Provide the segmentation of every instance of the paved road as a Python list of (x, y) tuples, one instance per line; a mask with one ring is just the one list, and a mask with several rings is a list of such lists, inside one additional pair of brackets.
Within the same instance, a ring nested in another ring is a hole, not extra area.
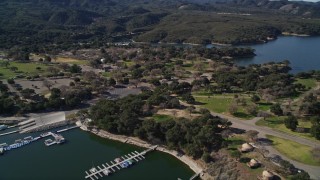
[[(271, 129), (271, 128), (254, 125), (261, 118), (255, 118), (251, 120), (243, 120), (233, 117), (227, 116), (222, 114), (211, 112), (213, 116), (218, 116), (222, 118), (227, 119), (232, 122), (232, 127), (240, 129), (249, 130), (255, 130), (259, 132), (259, 137), (261, 137), (265, 138), (267, 134), (290, 140), (295, 142), (313, 147), (318, 147), (320, 146), (320, 142), (318, 142), (299, 137), (299, 136), (292, 135), (278, 131)], [(296, 161), (290, 159), (283, 155), (271, 146), (267, 146), (266, 148), (268, 149), (270, 153), (268, 154), (275, 154), (280, 156), (284, 159), (290, 162), (296, 167), (300, 169), (302, 169), (308, 172), (313, 179), (320, 180), (320, 167), (318, 166), (312, 166), (300, 163)]]

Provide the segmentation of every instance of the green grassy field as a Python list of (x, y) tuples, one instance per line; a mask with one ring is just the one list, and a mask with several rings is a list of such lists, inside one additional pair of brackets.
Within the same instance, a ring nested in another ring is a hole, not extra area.
[[(195, 100), (200, 103), (202, 103), (201, 106), (210, 110), (211, 111), (219, 113), (228, 113), (229, 110), (228, 110), (230, 106), (233, 102), (234, 95), (229, 94), (225, 95), (219, 95), (211, 96), (209, 99), (208, 96), (202, 96), (194, 95)], [(244, 107), (240, 106), (239, 105), (238, 111), (234, 114), (232, 114), (236, 117), (238, 117), (244, 119), (251, 119), (254, 117), (253, 116), (246, 113)], [(248, 98), (244, 98), (247, 100), (247, 103), (250, 103)]]
[[(262, 119), (257, 122), (256, 125), (261, 126), (266, 126), (286, 133), (298, 136), (312, 140), (317, 141), (319, 141), (312, 137), (310, 133), (301, 133), (292, 131), (289, 129), (285, 127), (284, 122), (285, 116), (280, 116), (282, 117), (274, 117), (266, 118), (266, 120), (264, 120)], [(301, 121), (300, 119), (298, 127), (306, 128), (310, 128), (312, 124), (310, 123), (312, 122), (305, 121)]]
[(229, 107), (233, 101), (233, 98), (231, 97), (225, 97), (219, 96), (220, 97), (215, 96), (212, 96), (209, 98), (205, 96), (201, 97), (202, 96), (195, 96), (196, 101), (202, 103), (204, 107), (210, 110), (218, 113), (222, 113), (227, 112)]
[[(2, 74), (2, 76), (0, 76), (0, 79), (7, 79), (16, 77), (18, 75), (23, 75), (28, 76), (38, 74), (42, 74), (46, 73), (47, 65), (38, 63), (26, 63), (14, 62), (10, 62), (10, 64), (8, 67), (8, 68), (0, 66), (0, 74)], [(15, 72), (11, 70), (10, 70), (10, 67), (16, 67), (19, 69)], [(40, 66), (41, 70), (37, 70), (36, 68)], [(1, 64), (1, 59), (0, 62)]]
[(257, 102), (258, 108), (258, 109), (262, 111), (267, 111), (271, 109), (269, 108), (273, 105), (271, 103), (259, 102), (258, 104)]
[(302, 79), (298, 78), (295, 80), (297, 80), (296, 82), (301, 84), (307, 87), (308, 88), (314, 88), (317, 84), (317, 83), (316, 79), (311, 78), (307, 79)]
[(166, 121), (172, 119), (172, 117), (168, 115), (154, 114), (152, 117), (155, 121), (159, 122)]
[(276, 137), (275, 136), (267, 135), (267, 138), (273, 141), (273, 146), (281, 153), (292, 159), (305, 164), (317, 166), (320, 166), (320, 162), (316, 160), (313, 158), (311, 153), (312, 147), (311, 147), (294, 142), (289, 140)]

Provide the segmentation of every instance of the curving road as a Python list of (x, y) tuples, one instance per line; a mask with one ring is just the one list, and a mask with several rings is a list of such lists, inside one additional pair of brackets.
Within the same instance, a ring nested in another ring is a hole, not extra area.
[[(249, 130), (255, 130), (259, 132), (259, 136), (265, 138), (267, 134), (290, 140), (302, 144), (312, 147), (318, 147), (320, 146), (320, 142), (318, 142), (310, 140), (297, 136), (278, 131), (275, 130), (267, 127), (257, 126), (255, 123), (262, 118), (254, 118), (251, 120), (242, 120), (238, 118), (228, 116), (223, 114), (211, 112), (212, 115), (220, 117), (228, 120), (232, 122), (232, 127), (240, 129)], [(320, 167), (318, 166), (313, 166), (304, 164), (290, 159), (279, 152), (271, 146), (269, 146), (265, 147), (269, 150), (270, 154), (275, 154), (280, 156), (284, 159), (290, 162), (296, 167), (303, 170), (307, 171), (310, 175), (312, 179), (320, 180)]]

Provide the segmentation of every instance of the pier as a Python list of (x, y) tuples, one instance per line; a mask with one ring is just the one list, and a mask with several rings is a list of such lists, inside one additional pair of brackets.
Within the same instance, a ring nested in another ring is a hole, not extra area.
[(92, 180), (99, 179), (99, 177), (107, 176), (111, 173), (116, 172), (117, 169), (120, 170), (123, 168), (129, 167), (124, 165), (125, 164), (126, 164), (129, 162), (134, 161), (138, 162), (144, 159), (145, 159), (146, 152), (147, 153), (156, 149), (159, 146), (153, 146), (148, 149), (139, 153), (140, 152), (135, 151), (116, 159), (113, 163), (113, 161), (110, 161), (111, 166), (107, 163), (101, 165), (101, 167), (99, 166), (91, 168), (89, 171), (85, 171), (86, 174), (85, 179), (89, 179), (90, 178)]
[(200, 177), (201, 172), (199, 173), (197, 173), (192, 176), (189, 180), (193, 180), (197, 178), (199, 175)]
[(14, 144), (8, 145), (5, 143), (1, 144), (1, 148), (3, 148), (3, 152), (6, 151), (8, 151), (22, 147), (36, 141), (40, 139), (40, 137), (36, 137), (34, 138), (31, 136), (27, 136), (29, 137), (26, 137), (23, 139), (16, 140)]
[(77, 125), (63, 129), (57, 131), (57, 133), (59, 133), (63, 132), (77, 128), (79, 128), (79, 126)]
[(0, 136), (3, 136), (13, 134), (18, 132), (20, 131), (13, 131), (9, 132), (0, 134)]
[[(50, 146), (56, 144), (61, 144), (66, 141), (65, 140), (61, 135), (50, 132), (48, 132), (40, 134), (40, 136), (34, 138), (30, 136), (20, 142), (16, 142), (10, 145), (9, 145), (6, 143), (4, 143), (0, 144), (0, 148), (3, 148), (3, 152), (8, 151), (22, 147), (33, 142), (37, 141), (46, 137), (51, 136), (55, 139), (50, 141), (50, 142), (46, 140), (45, 143), (46, 146)], [(77, 125), (74, 126), (73, 126), (58, 130), (57, 133), (64, 132), (80, 127)], [(8, 135), (19, 132), (19, 130), (17, 130), (15, 131), (8, 132), (6, 133), (0, 134), (0, 138), (2, 136)]]

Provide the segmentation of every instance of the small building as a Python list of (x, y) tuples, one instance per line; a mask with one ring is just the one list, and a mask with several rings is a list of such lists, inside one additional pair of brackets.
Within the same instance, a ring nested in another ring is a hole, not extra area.
[(264, 170), (262, 174), (262, 180), (273, 180), (274, 178), (274, 174), (272, 172), (265, 170)]
[(253, 146), (248, 143), (244, 143), (244, 145), (243, 143), (240, 149), (241, 152), (244, 153), (252, 151), (254, 148)]
[(250, 162), (247, 163), (248, 167), (252, 168), (256, 168), (260, 166), (260, 163), (255, 159), (251, 159)]

